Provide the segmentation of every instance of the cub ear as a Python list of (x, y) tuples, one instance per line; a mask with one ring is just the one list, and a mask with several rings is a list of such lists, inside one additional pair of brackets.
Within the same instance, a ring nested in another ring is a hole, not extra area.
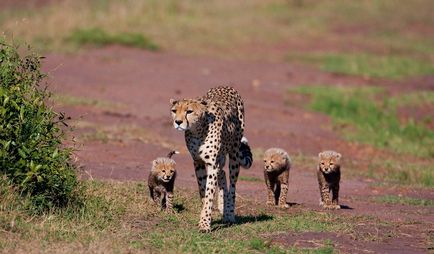
[(323, 154), (323, 152), (320, 152), (318, 155), (319, 158), (322, 158)]
[(173, 105), (177, 103), (179, 101), (171, 98), (170, 101), (171, 104)]
[(200, 103), (203, 105), (207, 106), (209, 104), (204, 100), (200, 100)]
[(339, 153), (336, 154), (337, 158), (337, 159), (341, 159), (342, 155)]

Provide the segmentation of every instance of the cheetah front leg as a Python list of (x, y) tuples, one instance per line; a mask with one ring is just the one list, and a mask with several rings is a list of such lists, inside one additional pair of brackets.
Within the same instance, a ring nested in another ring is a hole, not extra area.
[(280, 208), (288, 208), (289, 206), (286, 201), (287, 201), (288, 186), (289, 178), (289, 171), (285, 171), (279, 177), (280, 184), (281, 190), (278, 203)]
[(149, 187), (149, 191), (151, 200), (154, 202), (155, 202), (155, 197), (154, 188), (153, 187)]
[(202, 203), (205, 196), (206, 180), (206, 174), (205, 165), (202, 161), (196, 160), (194, 161), (195, 173), (197, 179), (199, 190), (199, 192)]
[(265, 184), (266, 182), (267, 190), (267, 200), (266, 204), (272, 206), (276, 205), (275, 204), (275, 197), (274, 193), (275, 185), (276, 184), (275, 181), (271, 180), (270, 179), (267, 172), (264, 172)]
[(236, 189), (236, 185), (239, 173), (240, 167), (238, 160), (234, 160), (230, 158), (229, 162), (230, 180), (230, 184), (228, 193), (227, 197), (227, 201), (225, 205), (225, 209), (224, 213), (223, 220), (226, 223), (234, 223), (235, 221), (235, 209)]
[(173, 192), (167, 192), (166, 195), (166, 199), (165, 210), (168, 212), (173, 212), (173, 196), (174, 198)]
[(334, 184), (336, 185), (333, 185), (331, 189), (332, 189), (332, 195), (333, 193), (332, 201), (332, 205), (333, 209), (339, 209), (341, 208), (338, 201), (339, 197), (339, 184)]
[(202, 208), (199, 224), (199, 230), (202, 232), (210, 232), (211, 230), (211, 215), (214, 196), (217, 184), (217, 179), (218, 169), (216, 165), (214, 165), (208, 164), (207, 166), (206, 187), (205, 196)]
[(281, 190), (279, 199), (278, 203), (279, 207), (284, 208), (288, 208), (289, 206), (286, 201), (287, 200), (288, 186), (287, 184), (281, 184)]
[(324, 184), (320, 186), (320, 189), (321, 199), (323, 202), (323, 207), (327, 209), (330, 209), (332, 204), (331, 205), (330, 194), (330, 190), (328, 185)]

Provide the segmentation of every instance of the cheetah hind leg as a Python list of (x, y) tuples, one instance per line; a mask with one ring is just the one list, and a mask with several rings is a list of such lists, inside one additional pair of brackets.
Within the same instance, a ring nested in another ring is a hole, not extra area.
[(226, 176), (225, 171), (221, 169), (219, 172), (218, 177), (218, 187), (219, 187), (217, 200), (218, 208), (219, 211), (221, 215), (224, 215), (224, 207), (226, 206), (227, 196), (227, 187)]
[(224, 213), (225, 202), (227, 201), (227, 188), (226, 175), (224, 169), (226, 159), (225, 156), (221, 155), (219, 156), (218, 157), (217, 162), (219, 170), (218, 177), (218, 182), (217, 203), (217, 207), (221, 215), (225, 214)]
[(234, 160), (230, 159), (229, 162), (230, 181), (229, 190), (227, 196), (227, 201), (225, 205), (223, 220), (226, 223), (234, 223), (235, 221), (235, 207), (236, 189), (236, 185), (240, 169), (240, 165), (237, 160)]

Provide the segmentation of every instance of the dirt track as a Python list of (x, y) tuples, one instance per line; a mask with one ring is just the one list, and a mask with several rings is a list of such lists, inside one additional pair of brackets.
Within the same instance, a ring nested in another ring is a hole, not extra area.
[[(321, 149), (334, 149), (341, 152), (345, 159), (343, 166), (343, 181), (341, 189), (341, 203), (350, 208), (335, 212), (374, 216), (382, 220), (394, 222), (394, 237), (385, 237), (390, 229), (376, 228), (366, 228), (367, 232), (384, 237), (382, 242), (357, 241), (348, 236), (323, 233), (296, 235), (280, 234), (275, 241), (284, 244), (292, 244), (314, 239), (331, 239), (337, 243), (338, 249), (348, 252), (354, 248), (361, 252), (366, 251), (413, 253), (426, 252), (426, 239), (428, 234), (433, 234), (434, 208), (428, 207), (377, 204), (370, 201), (370, 197), (381, 194), (397, 194), (434, 199), (434, 192), (430, 190), (414, 190), (406, 188), (373, 187), (367, 179), (346, 178), (346, 161), (355, 160), (362, 162), (382, 153), (366, 146), (353, 145), (340, 138), (332, 129), (327, 117), (290, 106), (293, 99), (285, 92), (289, 87), (305, 84), (337, 84), (348, 85), (369, 84), (373, 81), (324, 73), (307, 67), (284, 64), (219, 60), (202, 57), (189, 57), (166, 53), (150, 53), (138, 50), (115, 47), (104, 48), (74, 55), (48, 55), (43, 69), (51, 75), (50, 86), (53, 93), (107, 102), (104, 106), (90, 105), (83, 103), (66, 103), (58, 109), (64, 111), (74, 119), (75, 129), (73, 133), (81, 145), (77, 155), (85, 175), (101, 179), (135, 180), (142, 181), (147, 176), (150, 163), (155, 157), (165, 155), (169, 149), (176, 148), (182, 152), (176, 157), (179, 173), (176, 185), (197, 189), (190, 156), (185, 148), (183, 134), (172, 128), (169, 112), (169, 99), (195, 97), (203, 94), (211, 87), (228, 83), (239, 90), (245, 102), (246, 114), (246, 134), (254, 151), (259, 152), (270, 147), (282, 147), (294, 156), (302, 153), (307, 159), (306, 165), (295, 164), (290, 175), (290, 189), (287, 201), (298, 204), (289, 209), (319, 209), (318, 202), (319, 197), (312, 159)], [(240, 181), (237, 186), (240, 197), (261, 201), (265, 200), (265, 186), (262, 181)], [(257, 158), (252, 168), (241, 172), (241, 176), (250, 176), (262, 179), (261, 158)], [(105, 138), (97, 138), (100, 130), (105, 131)]]

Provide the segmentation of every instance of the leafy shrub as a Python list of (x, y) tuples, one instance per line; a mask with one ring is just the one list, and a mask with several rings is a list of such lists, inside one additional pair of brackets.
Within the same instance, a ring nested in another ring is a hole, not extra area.
[(62, 147), (62, 141), (64, 133), (58, 124), (64, 123), (64, 116), (55, 112), (44, 103), (51, 95), (40, 85), (45, 75), (40, 70), (40, 57), (34, 54), (20, 57), (16, 47), (6, 45), (0, 42), (0, 172), (8, 177), (13, 184), (19, 189), (22, 194), (30, 196), (32, 202), (39, 211), (50, 207), (66, 205), (75, 195), (78, 185), (75, 169), (70, 160), (71, 149)]

